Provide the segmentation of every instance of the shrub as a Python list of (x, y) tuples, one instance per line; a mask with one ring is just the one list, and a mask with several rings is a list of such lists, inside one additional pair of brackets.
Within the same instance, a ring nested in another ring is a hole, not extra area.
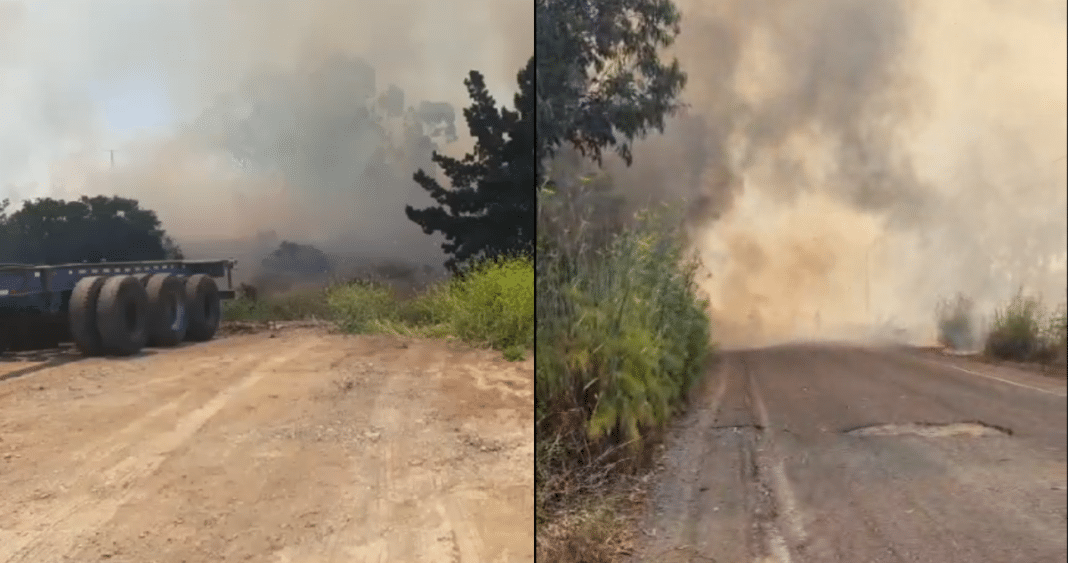
[(519, 258), (503, 258), (485, 262), (453, 280), (447, 292), (452, 325), (457, 336), (467, 341), (487, 343), (496, 349), (503, 350), (510, 347), (519, 346), (530, 348), (534, 343), (535, 316), (535, 271), (531, 260)]
[(1066, 309), (1063, 304), (1055, 315), (1051, 323), (1051, 330), (1053, 337), (1053, 342), (1056, 347), (1056, 353), (1052, 359), (1057, 363), (1063, 365), (1068, 364), (1068, 314), (1066, 314)]
[(399, 307), (396, 299), (390, 289), (384, 285), (357, 281), (332, 287), (327, 293), (326, 300), (340, 329), (352, 333), (364, 333), (373, 332), (383, 327), (385, 323), (400, 321)]
[(257, 291), (242, 285), (242, 296), (224, 303), (224, 319), (231, 321), (251, 321), (319, 319), (334, 321), (342, 331), (353, 333), (382, 333), (434, 338), (454, 337), (475, 345), (485, 345), (501, 351), (507, 360), (520, 361), (534, 345), (535, 313), (535, 292), (534, 265), (531, 259), (501, 257), (486, 261), (445, 282), (435, 284), (419, 294), (403, 298), (389, 284), (365, 280), (354, 280), (334, 284), (324, 289), (296, 290), (265, 296), (256, 296)]
[(1065, 354), (1060, 350), (1065, 348), (1065, 315), (1063, 306), (1055, 311), (1047, 311), (1039, 299), (1024, 294), (1021, 289), (1005, 306), (995, 311), (993, 324), (986, 339), (985, 352), (994, 358), (1018, 361), (1039, 361), (1048, 362), (1056, 360)]
[(700, 379), (711, 348), (707, 303), (699, 297), (695, 284), (696, 261), (686, 259), (674, 216), (669, 213), (644, 213), (628, 219), (613, 196), (588, 185), (562, 195), (548, 189), (540, 192), (538, 239), (536, 259), (537, 298), (535, 408), (536, 420), (535, 514), (540, 557), (587, 561), (613, 560), (618, 551), (607, 544), (616, 542), (623, 523), (599, 510), (574, 510), (575, 506), (611, 493), (621, 481), (619, 471), (639, 469), (648, 458), (650, 439), (682, 405), (691, 387)]
[(523, 358), (522, 350), (532, 348), (534, 339), (534, 268), (529, 259), (501, 258), (485, 262), (446, 282), (438, 285), (411, 299), (400, 299), (388, 286), (369, 282), (352, 282), (335, 286), (328, 291), (326, 300), (340, 328), (349, 333), (390, 333), (430, 337), (452, 336), (473, 344), (486, 345), (502, 351), (508, 359), (517, 360)]
[[(647, 213), (637, 216), (629, 227), (598, 236), (600, 243), (573, 237), (574, 231), (565, 223), (550, 224), (538, 233), (548, 235), (540, 241), (537, 257), (537, 283), (536, 404), (540, 435), (572, 431), (578, 423), (588, 439), (607, 447), (625, 442), (640, 450), (643, 433), (666, 423), (702, 371), (710, 346), (710, 331), (705, 302), (698, 298), (694, 282), (696, 262), (684, 259), (682, 243), (666, 214)], [(538, 210), (555, 215), (561, 202), (549, 191)], [(585, 217), (577, 217), (571, 225), (586, 224)]]
[(223, 302), (223, 319), (233, 321), (241, 321), (262, 322), (270, 320), (300, 320), (309, 319), (330, 320), (334, 315), (326, 302), (324, 290), (297, 290), (279, 294), (255, 298), (245, 296)]
[(953, 300), (946, 299), (941, 300), (936, 307), (936, 315), (939, 343), (950, 348), (961, 350), (971, 350), (975, 348), (974, 304), (972, 300), (959, 292)]

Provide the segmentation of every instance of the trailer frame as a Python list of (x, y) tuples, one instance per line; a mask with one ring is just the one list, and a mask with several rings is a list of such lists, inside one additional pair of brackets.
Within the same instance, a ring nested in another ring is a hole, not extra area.
[(219, 299), (233, 299), (236, 293), (233, 287), (232, 270), (237, 261), (231, 259), (215, 260), (169, 260), (122, 262), (74, 263), (51, 265), (14, 264), (0, 263), (0, 352), (4, 351), (4, 338), (14, 331), (30, 331), (42, 327), (61, 332), (66, 323), (71, 296), (78, 282), (90, 276), (145, 276), (155, 274), (168, 274), (185, 277), (202, 274), (218, 280), (225, 279), (225, 286), (217, 282)]

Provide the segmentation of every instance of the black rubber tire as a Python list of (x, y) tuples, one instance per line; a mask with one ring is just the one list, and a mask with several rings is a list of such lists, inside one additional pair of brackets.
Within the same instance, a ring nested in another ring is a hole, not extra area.
[(71, 336), (77, 348), (83, 355), (92, 357), (104, 355), (105, 349), (98, 329), (97, 316), (97, 305), (101, 289), (108, 278), (104, 276), (92, 276), (79, 279), (71, 295), (68, 308), (68, 323)]
[(146, 289), (149, 303), (148, 346), (168, 347), (177, 345), (184, 340), (188, 325), (186, 289), (184, 278), (168, 274), (154, 274), (146, 281)]
[(214, 336), (220, 324), (221, 318), (221, 299), (217, 285), (212, 277), (204, 274), (197, 274), (188, 278), (185, 285), (186, 289), (187, 303), (186, 309), (188, 321), (188, 325), (185, 337), (187, 341), (200, 342), (211, 340)]
[(97, 325), (106, 353), (120, 356), (128, 356), (140, 352), (146, 344), (148, 336), (148, 323), (149, 311), (147, 291), (135, 276), (122, 275), (109, 278), (101, 289), (97, 304)]
[(159, 274), (138, 274), (135, 276), (141, 284), (147, 288), (149, 281), (153, 276)]

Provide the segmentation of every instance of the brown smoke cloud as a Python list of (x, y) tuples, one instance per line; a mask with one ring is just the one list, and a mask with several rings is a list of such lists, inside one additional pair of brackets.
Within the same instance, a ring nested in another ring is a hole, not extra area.
[(985, 311), (1023, 287), (1054, 302), (1064, 301), (1066, 237), (1065, 165), (1068, 99), (1066, 92), (1066, 22), (1064, 1), (759, 0), (751, 2), (679, 1), (684, 27), (674, 52), (689, 75), (686, 111), (672, 120), (666, 133), (637, 144), (633, 168), (612, 165), (618, 188), (634, 202), (681, 198), (689, 200), (687, 229), (711, 276), (702, 283), (711, 298), (717, 338), (727, 344), (751, 344), (797, 338), (869, 338), (874, 326), (890, 324), (906, 330), (913, 341), (932, 337), (936, 300), (963, 290)]
[[(133, 197), (159, 213), (165, 228), (184, 244), (203, 249), (205, 240), (253, 239), (262, 231), (343, 250), (441, 263), (439, 244), (404, 217), (403, 205), (431, 202), (410, 177), (418, 166), (429, 166), (429, 151), (435, 147), (455, 156), (471, 146), (460, 110), (469, 103), (462, 81), (470, 70), (480, 70), (500, 102), (510, 105), (516, 73), (533, 53), (533, 5), (523, 0), (464, 0), (440, 4), (418, 0), (383, 2), (351, 0), (176, 0), (165, 2), (122, 0), (34, 2), (0, 1), (0, 106), (9, 112), (0, 139), (0, 168), (6, 192), (1, 197), (74, 196), (101, 193)], [(140, 133), (135, 139), (117, 147), (108, 135), (92, 91), (99, 84), (150, 79), (167, 94), (172, 123)], [(432, 128), (452, 123), (457, 140)], [(109, 169), (106, 149), (117, 149), (116, 168)], [(245, 168), (235, 166), (236, 152), (246, 156)]]

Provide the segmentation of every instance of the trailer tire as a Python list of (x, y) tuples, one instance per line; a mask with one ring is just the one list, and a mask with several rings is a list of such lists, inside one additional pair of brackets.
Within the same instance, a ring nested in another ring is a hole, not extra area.
[(188, 325), (185, 279), (168, 274), (154, 274), (145, 282), (149, 306), (148, 333), (148, 345), (166, 347), (177, 345), (184, 340)]
[(90, 357), (103, 355), (104, 348), (97, 321), (97, 311), (98, 299), (102, 288), (107, 278), (103, 276), (91, 276), (83, 278), (77, 282), (72, 292), (68, 308), (68, 322), (71, 335), (77, 348), (82, 354)]
[(186, 340), (200, 342), (211, 340), (214, 336), (219, 326), (221, 319), (221, 302), (219, 290), (213, 278), (204, 274), (197, 274), (188, 278), (185, 284), (187, 300), (187, 311), (188, 325), (186, 333)]
[(100, 292), (97, 304), (97, 325), (106, 352), (116, 355), (125, 356), (136, 354), (145, 346), (148, 336), (148, 320), (149, 312), (147, 290), (135, 276), (122, 275), (108, 278)]
[(147, 288), (148, 284), (150, 280), (153, 276), (159, 274), (140, 274), (135, 276), (141, 284)]

